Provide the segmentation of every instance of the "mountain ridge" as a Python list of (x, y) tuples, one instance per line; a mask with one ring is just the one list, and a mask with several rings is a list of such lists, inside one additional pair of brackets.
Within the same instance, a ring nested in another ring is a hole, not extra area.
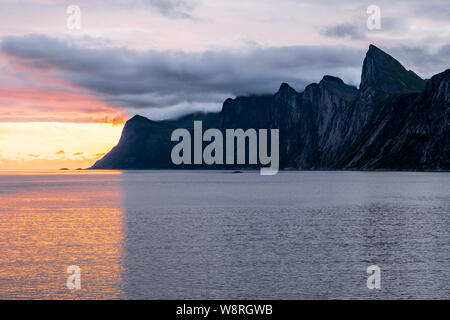
[[(280, 129), (280, 168), (290, 168), (306, 170), (331, 169), (372, 170), (378, 169), (395, 170), (450, 170), (450, 143), (449, 120), (450, 114), (449, 69), (425, 81), (411, 71), (406, 70), (396, 59), (371, 44), (364, 60), (359, 89), (344, 83), (342, 79), (328, 75), (324, 76), (320, 82), (308, 85), (302, 92), (298, 92), (287, 83), (283, 83), (274, 95), (239, 97), (227, 99), (219, 113), (193, 114), (175, 120), (155, 121), (136, 115), (126, 123), (119, 144), (94, 165), (91, 169), (192, 169), (189, 165), (176, 166), (171, 163), (170, 150), (177, 143), (171, 142), (170, 135), (175, 128), (185, 128), (192, 132), (194, 120), (202, 120), (204, 128), (233, 129)], [(242, 168), (242, 166), (205, 166), (194, 168)]]

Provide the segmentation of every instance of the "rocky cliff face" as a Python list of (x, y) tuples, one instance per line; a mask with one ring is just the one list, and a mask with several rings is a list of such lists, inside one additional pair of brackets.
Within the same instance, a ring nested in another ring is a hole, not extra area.
[(395, 92), (414, 92), (423, 90), (425, 84), (423, 80), (412, 71), (408, 71), (396, 60), (389, 55), (371, 44), (364, 60), (360, 88), (362, 92), (370, 88), (379, 91), (388, 93)]
[(374, 46), (370, 46), (364, 61), (360, 89), (347, 85), (339, 78), (326, 76), (319, 82), (307, 86), (303, 92), (297, 92), (287, 84), (283, 83), (275, 95), (244, 97), (226, 100), (220, 113), (212, 114), (194, 114), (177, 120), (157, 122), (138, 116), (133, 117), (126, 124), (119, 144), (93, 166), (94, 169), (143, 169), (180, 168), (173, 165), (170, 159), (170, 152), (175, 143), (170, 140), (171, 132), (178, 127), (193, 131), (193, 120), (201, 120), (204, 128), (234, 129), (263, 128), (280, 130), (280, 168), (313, 169), (384, 169), (407, 170), (450, 170), (450, 140), (449, 129), (450, 97), (449, 88), (450, 70), (434, 76), (426, 82), (413, 72), (405, 69), (398, 61)]

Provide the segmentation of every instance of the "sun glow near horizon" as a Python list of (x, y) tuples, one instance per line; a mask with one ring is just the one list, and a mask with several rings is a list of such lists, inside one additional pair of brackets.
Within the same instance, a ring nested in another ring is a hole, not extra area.
[(118, 143), (124, 124), (104, 123), (82, 123), (60, 122), (0, 122), (0, 169), (12, 170), (21, 169), (51, 169), (68, 168), (73, 169), (90, 167), (99, 159), (108, 152)]

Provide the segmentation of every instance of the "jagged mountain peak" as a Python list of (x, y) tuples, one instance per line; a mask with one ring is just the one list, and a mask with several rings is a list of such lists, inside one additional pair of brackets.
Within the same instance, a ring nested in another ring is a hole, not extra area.
[(335, 94), (344, 98), (348, 98), (351, 99), (357, 96), (359, 90), (355, 87), (347, 84), (341, 79), (340, 78), (328, 75), (325, 75), (319, 83), (319, 87), (323, 87)]
[(388, 54), (386, 53), (382, 50), (376, 46), (372, 44), (370, 44), (368, 49), (367, 54), (377, 53), (380, 54)]
[(143, 116), (137, 114), (131, 118), (125, 123), (125, 127), (128, 128), (137, 128), (149, 126), (160, 126), (162, 125), (162, 121), (155, 121)]
[(286, 92), (291, 93), (296, 93), (298, 92), (287, 83), (283, 82), (280, 86), (279, 90), (278, 90), (277, 94)]
[[(450, 101), (450, 69), (425, 81), (411, 71), (407, 71), (399, 62), (380, 49), (372, 45), (367, 52), (363, 68), (361, 90), (346, 84), (339, 78), (327, 75), (318, 83), (311, 84), (299, 93), (286, 83), (282, 84), (276, 94), (241, 97), (226, 100), (220, 113), (194, 114), (177, 119), (162, 121), (152, 121), (137, 114), (125, 125), (119, 144), (94, 165), (94, 169), (154, 169), (199, 168), (190, 166), (179, 167), (171, 162), (171, 150), (174, 145), (171, 141), (171, 134), (175, 128), (185, 128), (192, 133), (194, 120), (203, 121), (203, 128), (216, 128), (224, 132), (228, 129), (275, 128), (280, 131), (280, 168), (317, 169), (355, 169), (450, 170), (450, 148), (446, 142), (450, 139), (448, 120)], [(205, 165), (200, 168), (212, 168)]]
[(325, 75), (320, 82), (321, 83), (327, 82), (344, 83), (343, 80), (337, 77), (329, 75)]
[(420, 91), (424, 89), (425, 81), (413, 72), (405, 69), (401, 63), (385, 52), (374, 45), (370, 45), (363, 63), (363, 68), (362, 72), (360, 90), (364, 91), (369, 88), (379, 91), (388, 92), (399, 92)]
[(432, 78), (427, 81), (425, 91), (424, 89), (423, 95), (428, 96), (433, 96), (433, 101), (441, 101), (446, 104), (446, 107), (449, 108), (450, 106), (450, 69), (448, 69), (443, 72), (433, 76)]
[(146, 122), (151, 121), (151, 120), (147, 118), (137, 114), (128, 120), (130, 121), (128, 122), (144, 122), (142, 121)]

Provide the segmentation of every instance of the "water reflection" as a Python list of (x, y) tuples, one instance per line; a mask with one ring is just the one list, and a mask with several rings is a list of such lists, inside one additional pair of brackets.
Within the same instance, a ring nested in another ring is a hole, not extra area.
[[(126, 227), (124, 284), (127, 298), (172, 299), (339, 299), (448, 298), (450, 294), (450, 217), (449, 174), (418, 173), (322, 172), (283, 172), (275, 176), (263, 177), (255, 173), (231, 174), (212, 172), (127, 172), (122, 177)], [(379, 265), (382, 271), (382, 290), (367, 290), (367, 267), (374, 264)]]
[[(121, 208), (119, 182), (120, 176), (115, 172), (108, 174), (97, 174), (93, 172), (27, 172), (16, 174), (0, 172), (0, 298), (67, 299), (106, 299), (123, 298), (122, 286), (123, 260), (123, 212)], [(81, 290), (68, 290), (66, 286), (67, 275), (66, 270), (69, 265), (78, 265), (81, 269)]]
[[(416, 173), (286, 172), (270, 177), (253, 172), (230, 174), (219, 172), (172, 172), (158, 171), (100, 172), (90, 171), (13, 174), (0, 174), (0, 298), (26, 298), (43, 299), (68, 298), (91, 299), (249, 299), (448, 298), (450, 294), (450, 217), (450, 174)], [(366, 286), (366, 268), (373, 264), (380, 265), (382, 272), (382, 291), (369, 291)], [(77, 264), (82, 270), (82, 291), (69, 291), (66, 287), (66, 267)]]

